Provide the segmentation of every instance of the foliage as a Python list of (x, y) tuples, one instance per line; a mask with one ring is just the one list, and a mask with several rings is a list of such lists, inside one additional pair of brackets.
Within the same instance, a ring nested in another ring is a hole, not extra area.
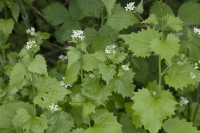
[(200, 10), (200, 1), (197, 0), (155, 1), (144, 0), (128, 3), (128, 0), (51, 0), (46, 1), (26, 0), (0, 0), (0, 7), (0, 113), (0, 133), (93, 133), (162, 133), (166, 132), (173, 133), (200, 133), (200, 82), (200, 73), (199, 69), (200, 65)]

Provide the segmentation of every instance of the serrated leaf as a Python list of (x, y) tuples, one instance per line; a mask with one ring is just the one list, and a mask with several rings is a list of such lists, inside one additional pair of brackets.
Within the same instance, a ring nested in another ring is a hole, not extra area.
[(95, 57), (90, 54), (86, 54), (82, 56), (83, 64), (82, 68), (87, 71), (91, 71), (97, 68), (98, 68), (99, 64), (99, 62)]
[(196, 25), (200, 24), (200, 9), (199, 11), (200, 7), (200, 4), (198, 3), (191, 2), (187, 2), (183, 4), (182, 4), (179, 9), (178, 11), (178, 15), (182, 21), (183, 21), (185, 25)]
[(111, 26), (105, 25), (104, 25), (99, 29), (98, 34), (98, 35), (107, 36), (114, 42), (118, 39), (118, 32), (110, 27)]
[(3, 128), (12, 128), (14, 127), (12, 121), (15, 115), (16, 115), (16, 111), (21, 108), (26, 109), (29, 114), (32, 115), (34, 114), (33, 109), (34, 111), (33, 106), (34, 105), (30, 105), (30, 104), (26, 102), (27, 103), (23, 102), (13, 102), (15, 103), (11, 103), (5, 104), (1, 106), (0, 107), (0, 122), (1, 120), (0, 125), (0, 127)]
[(176, 107), (175, 105), (177, 104), (174, 99), (172, 94), (167, 91), (162, 91), (159, 98), (153, 97), (147, 89), (143, 89), (136, 92), (135, 91), (133, 98), (132, 96), (132, 100), (134, 100), (134, 103), (132, 107), (135, 111), (135, 114), (139, 116), (145, 128), (146, 129), (147, 129), (152, 133), (157, 133), (158, 131), (161, 127), (164, 119), (165, 119), (168, 117), (169, 117), (174, 114), (174, 109), (175, 111)]
[[(133, 96), (133, 91), (135, 87), (132, 83), (132, 81), (130, 82), (131, 81), (126, 78), (128, 77), (125, 77), (122, 75), (118, 76), (116, 76), (112, 79), (110, 81), (108, 87), (109, 88), (113, 91), (117, 93), (122, 94), (122, 95), (124, 98), (128, 96), (131, 97)], [(129, 70), (129, 73), (131, 73), (130, 76), (131, 74), (133, 79), (135, 73)]]
[(67, 52), (68, 62), (68, 68), (70, 68), (70, 67), (73, 63), (78, 61), (78, 58), (79, 60), (81, 56), (81, 52), (72, 47), (68, 47), (69, 50), (71, 50)]
[(29, 115), (25, 109), (19, 109), (18, 111), (17, 109), (17, 114), (15, 115), (13, 120), (12, 120), (14, 125), (16, 126), (14, 127), (19, 127), (23, 128), (24, 132), (27, 133), (33, 132), (34, 133), (43, 133), (46, 128), (47, 128), (47, 124), (48, 120), (47, 120), (46, 116), (42, 115), (40, 117), (34, 116)]
[(89, 114), (94, 113), (95, 113), (95, 111), (96, 105), (93, 103), (89, 101), (80, 94), (76, 94), (76, 96), (71, 99), (73, 100), (69, 103), (73, 106), (78, 107), (82, 107), (82, 114), (83, 118), (87, 117)]
[(54, 78), (46, 77), (48, 78), (40, 79), (42, 80), (38, 83), (37, 88), (38, 89), (37, 92), (38, 92), (36, 97), (35, 97), (33, 102), (43, 108), (49, 109), (49, 106), (53, 103), (55, 104), (59, 102), (57, 101), (62, 101), (63, 99), (66, 95), (72, 93), (70, 92), (72, 91), (68, 90), (62, 86), (61, 86), (59, 81), (58, 81)]
[(18, 22), (19, 12), (20, 14), (19, 10), (20, 10), (18, 5), (16, 5), (18, 4), (12, 1), (11, 0), (8, 4), (8, 6), (10, 9), (12, 13), (12, 15), (15, 21)]
[(110, 26), (112, 28), (117, 31), (119, 31), (125, 28), (125, 29), (129, 26), (131, 26), (139, 22), (137, 18), (130, 12), (128, 12), (118, 4), (116, 4), (112, 10), (112, 14), (107, 17), (107, 22), (106, 24)]
[(167, 62), (167, 63), (171, 64), (171, 58), (176, 55), (178, 55), (179, 47), (180, 47), (179, 42), (180, 40), (176, 36), (172, 34), (168, 34), (168, 35), (165, 41), (164, 39), (163, 41), (158, 39), (154, 39), (151, 43), (150, 48), (151, 46), (151, 51), (155, 52), (155, 54), (157, 54), (161, 56), (161, 59), (165, 59)]
[(93, 41), (95, 36), (97, 35), (97, 31), (93, 28), (86, 28), (84, 31), (85, 38), (84, 41), (89, 44), (92, 44)]
[(134, 55), (142, 57), (146, 57), (150, 56), (150, 44), (153, 40), (157, 38), (158, 39), (160, 38), (161, 34), (157, 31), (154, 29), (152, 29), (148, 27), (145, 31), (143, 28), (140, 32), (136, 33), (132, 33), (128, 35), (120, 35), (119, 37), (125, 40), (125, 44), (128, 44), (129, 46), (129, 48), (133, 53), (134, 51), (133, 55)]
[(14, 27), (14, 23), (13, 19), (0, 19), (0, 31), (1, 31), (6, 35), (7, 35), (11, 34)]
[[(195, 83), (200, 81), (200, 73), (199, 71), (194, 69), (193, 65), (192, 65), (188, 63), (186, 63), (186, 64), (180, 67), (177, 65), (176, 64), (170, 67), (166, 74), (167, 74), (164, 78), (167, 85), (168, 83), (168, 85), (173, 87), (177, 90), (179, 89), (183, 90), (184, 87), (187, 87), (187, 85), (191, 84), (195, 85)], [(193, 72), (196, 76), (196, 78), (192, 79), (190, 76), (190, 72)]]
[(74, 128), (74, 121), (72, 115), (66, 112), (62, 111), (56, 111), (56, 113), (55, 111), (49, 119), (48, 124), (49, 126), (47, 130), (46, 131), (46, 132), (53, 133), (61, 133), (68, 132), (70, 131), (73, 126)]
[(106, 110), (102, 110), (104, 109), (96, 111), (96, 113), (91, 115), (91, 117), (94, 121), (94, 125), (91, 127), (87, 129), (85, 133), (99, 133), (97, 132), (106, 133), (122, 133), (121, 128), (122, 127), (117, 121), (116, 117), (111, 113), (110, 113)]
[(110, 38), (106, 37), (108, 36), (104, 36), (98, 35), (100, 36), (95, 36), (93, 41), (92, 44), (92, 48), (95, 50), (104, 50), (106, 47), (107, 46), (114, 44), (113, 43)]
[(146, 131), (141, 129), (136, 129), (136, 128), (132, 123), (132, 121), (129, 113), (122, 113), (121, 118), (120, 116), (120, 121), (119, 121), (122, 126), (122, 129), (123, 133), (146, 133)]
[(170, 118), (166, 121), (164, 123), (163, 127), (166, 132), (171, 133), (182, 133), (180, 132), (185, 133), (200, 133), (200, 131), (198, 131), (196, 127), (193, 127), (193, 123), (191, 122), (186, 122), (186, 120), (184, 119), (180, 120), (177, 116), (176, 118)]
[(44, 9), (42, 11), (44, 14), (45, 18), (50, 24), (54, 25), (58, 25), (65, 22), (70, 19), (70, 15), (68, 11), (62, 4), (58, 3), (53, 3), (49, 5)]
[(106, 8), (108, 15), (111, 15), (111, 12), (113, 8), (115, 3), (116, 3), (116, 0), (101, 0), (104, 4)]
[(69, 68), (67, 64), (66, 66), (65, 73), (65, 82), (69, 84), (74, 83), (78, 78), (78, 76), (80, 68), (80, 62), (74, 62)]
[(142, 14), (144, 10), (143, 7), (143, 0), (141, 0), (139, 4), (139, 6), (138, 4), (135, 10), (137, 12), (140, 14)]
[(154, 14), (160, 19), (164, 16), (168, 14), (169, 15), (173, 15), (174, 17), (174, 14), (172, 10), (169, 5), (165, 4), (167, 3), (159, 2), (154, 2), (152, 6), (151, 5), (150, 13), (153, 13)]
[(107, 58), (106, 55), (104, 51), (98, 51), (94, 53), (93, 56), (97, 58), (99, 61), (104, 62), (108, 59)]
[(69, 1), (69, 11), (72, 18), (76, 20), (79, 20), (82, 13), (81, 9), (80, 9), (76, 0), (71, 0), (73, 1)]
[(158, 24), (158, 19), (155, 14), (151, 13), (150, 15), (146, 20), (142, 21), (142, 23), (153, 24), (155, 25)]
[(116, 72), (115, 68), (116, 70), (116, 66), (112, 64), (108, 65), (107, 65), (103, 63), (102, 62), (99, 66), (99, 72), (102, 76), (102, 79), (106, 81), (107, 84), (109, 84), (109, 82), (113, 77), (116, 73)]
[(184, 21), (182, 21), (177, 17), (170, 15), (168, 15), (164, 17), (165, 22), (165, 26), (168, 27), (177, 32), (181, 30), (182, 30), (183, 22)]
[(41, 55), (36, 55), (34, 59), (29, 63), (28, 68), (29, 71), (35, 73), (39, 74), (43, 74), (47, 75), (48, 73), (47, 74), (46, 62), (43, 56)]
[(26, 85), (26, 84), (30, 79), (30, 74), (27, 69), (22, 65), (24, 64), (18, 63), (13, 67), (13, 70), (11, 72), (10, 81), (9, 85), (17, 88), (20, 89), (25, 85)]
[(99, 18), (100, 16), (101, 11), (103, 6), (103, 3), (99, 0), (76, 0), (79, 6), (85, 13), (93, 16)]

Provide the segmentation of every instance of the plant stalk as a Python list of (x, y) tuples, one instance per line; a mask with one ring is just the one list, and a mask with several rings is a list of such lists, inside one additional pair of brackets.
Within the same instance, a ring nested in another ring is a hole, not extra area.
[(195, 122), (198, 110), (200, 106), (199, 107), (200, 103), (200, 84), (199, 82), (198, 89), (198, 94), (196, 95), (198, 95), (197, 99), (197, 103), (194, 114), (192, 120), (193, 124)]

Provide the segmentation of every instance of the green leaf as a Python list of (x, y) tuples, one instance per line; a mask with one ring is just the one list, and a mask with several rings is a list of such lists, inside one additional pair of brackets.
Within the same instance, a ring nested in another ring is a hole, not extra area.
[(47, 71), (46, 61), (45, 61), (43, 56), (41, 55), (36, 55), (34, 59), (29, 63), (28, 68), (29, 71), (35, 73), (39, 74), (43, 74), (47, 75), (48, 74)]
[(4, 6), (4, 1), (0, 1), (0, 10), (1, 12)]
[(122, 129), (123, 133), (146, 133), (146, 131), (141, 129), (136, 129), (136, 128), (132, 123), (132, 121), (129, 113), (122, 113), (121, 118), (120, 116), (120, 121), (119, 121), (122, 126)]
[(10, 81), (9, 85), (17, 88), (20, 89), (25, 85), (26, 85), (27, 82), (29, 82), (30, 78), (31, 77), (29, 72), (28, 71), (23, 65), (24, 64), (18, 63), (13, 67), (13, 70), (11, 72)]
[[(193, 125), (196, 126), (200, 126), (200, 108), (199, 103), (195, 102), (194, 101), (191, 105), (190, 111), (191, 110), (190, 116), (190, 120), (193, 121)], [(194, 116), (195, 114), (196, 111), (196, 116)], [(196, 87), (195, 88), (196, 90)]]
[(97, 35), (97, 31), (93, 28), (86, 28), (84, 31), (85, 38), (84, 41), (88, 44), (92, 44), (92, 42), (93, 42), (96, 35)]
[(16, 112), (17, 110), (22, 108), (27, 110), (27, 112), (31, 115), (33, 115), (34, 114), (33, 109), (34, 111), (33, 106), (34, 105), (30, 105), (30, 104), (26, 102), (27, 103), (23, 102), (13, 102), (15, 103), (11, 103), (5, 104), (1, 106), (0, 107), (0, 122), (1, 120), (0, 125), (0, 127), (3, 128), (13, 128), (13, 124), (12, 121), (14, 117), (16, 114)]
[(163, 127), (166, 132), (171, 133), (182, 133), (180, 132), (185, 133), (200, 133), (200, 131), (198, 131), (196, 127), (193, 127), (193, 123), (191, 122), (186, 122), (186, 120), (184, 119), (180, 120), (177, 116), (176, 118), (170, 118), (166, 121), (164, 123)]
[(200, 24), (200, 9), (199, 11), (200, 7), (200, 4), (198, 3), (191, 2), (187, 2), (187, 3), (182, 4), (179, 9), (178, 11), (178, 15), (182, 21), (183, 21), (185, 25), (196, 25)]
[(65, 73), (65, 82), (69, 84), (74, 83), (78, 78), (78, 76), (80, 68), (80, 62), (77, 62), (73, 63), (69, 68), (67, 64), (66, 66)]
[(177, 17), (175, 17), (171, 15), (166, 15), (164, 18), (164, 19), (166, 22), (165, 21), (165, 26), (168, 27), (177, 32), (181, 30), (182, 30), (183, 22), (184, 21), (182, 21)]
[(96, 111), (96, 113), (91, 115), (91, 117), (94, 121), (94, 125), (91, 127), (87, 129), (85, 133), (99, 133), (97, 132), (106, 133), (122, 133), (121, 128), (122, 127), (117, 121), (116, 117), (111, 113), (110, 113), (106, 110), (102, 110), (104, 109)]
[(10, 9), (12, 13), (12, 15), (15, 21), (18, 22), (19, 12), (20, 14), (19, 10), (20, 12), (19, 6), (17, 5), (18, 4), (12, 1), (11, 0), (8, 4), (8, 6)]
[(68, 68), (70, 68), (70, 67), (73, 63), (78, 61), (78, 58), (79, 60), (81, 56), (81, 52), (77, 50), (73, 47), (68, 47), (67, 49), (71, 50), (67, 52), (68, 62)]
[(5, 34), (7, 35), (12, 33), (12, 31), (14, 27), (14, 23), (13, 19), (0, 19), (0, 31), (1, 31)]
[(139, 6), (138, 4), (135, 10), (137, 12), (140, 14), (142, 14), (144, 10), (143, 7), (143, 0), (141, 0), (139, 4)]
[(82, 56), (83, 61), (83, 65), (82, 68), (86, 71), (92, 71), (97, 68), (98, 68), (99, 64), (99, 62), (95, 57), (90, 54), (86, 54)]
[(55, 104), (59, 102), (57, 101), (62, 101), (63, 99), (66, 95), (71, 93), (72, 92), (68, 90), (62, 86), (61, 86), (59, 81), (58, 81), (54, 78), (46, 77), (48, 78), (40, 79), (40, 81), (37, 85), (37, 90), (38, 88), (37, 92), (38, 92), (36, 97), (34, 99), (34, 103), (39, 105), (40, 107), (44, 108), (49, 109), (49, 106), (53, 103)]
[(111, 79), (109, 84), (108, 87), (113, 91), (117, 93), (122, 94), (122, 95), (124, 98), (128, 96), (131, 97), (133, 96), (133, 91), (135, 87), (132, 83), (132, 78), (134, 77), (135, 73), (129, 70), (127, 73), (128, 73), (132, 76), (130, 77), (131, 81), (125, 76), (124, 75), (116, 76), (112, 79)]
[(174, 16), (174, 14), (172, 10), (169, 5), (165, 4), (167, 3), (159, 2), (154, 2), (152, 6), (151, 5), (150, 13), (152, 13), (156, 15), (159, 19), (163, 18), (163, 16), (168, 15), (166, 14)]
[(103, 3), (99, 0), (76, 0), (79, 6), (85, 13), (93, 16), (99, 18), (100, 16), (101, 11), (103, 6)]
[(178, 55), (179, 47), (180, 47), (179, 42), (180, 40), (176, 36), (172, 34), (168, 34), (167, 38), (165, 38), (167, 39), (163, 41), (158, 39), (154, 39), (151, 43), (151, 51), (155, 52), (155, 54), (157, 54), (161, 56), (161, 59), (165, 59), (167, 62), (167, 63), (171, 64), (171, 60), (173, 56)]
[(48, 120), (47, 120), (46, 116), (42, 115), (40, 117), (34, 116), (29, 115), (25, 109), (19, 109), (18, 111), (17, 109), (17, 114), (15, 115), (13, 120), (12, 120), (15, 127), (22, 127), (25, 132), (26, 133), (31, 133), (29, 132), (38, 133), (43, 133), (46, 128), (47, 128), (47, 124)]
[(44, 9), (42, 11), (44, 14), (45, 18), (50, 24), (54, 25), (58, 25), (65, 22), (70, 19), (70, 15), (68, 11), (62, 4), (58, 3), (53, 3), (49, 5)]
[(56, 113), (55, 111), (49, 119), (48, 124), (49, 126), (47, 130), (46, 131), (46, 132), (53, 133), (60, 133), (69, 132), (72, 128), (73, 126), (74, 128), (74, 121), (72, 115), (66, 112), (62, 111), (56, 111)]
[(174, 114), (174, 110), (176, 109), (176, 102), (175, 102), (172, 94), (167, 91), (162, 91), (159, 98), (153, 97), (147, 89), (143, 89), (136, 92), (135, 91), (133, 98), (132, 96), (132, 100), (134, 100), (134, 103), (132, 107), (135, 111), (135, 114), (139, 116), (145, 128), (146, 129), (147, 129), (152, 133), (157, 133), (158, 131), (161, 127), (164, 119), (165, 119), (168, 117), (169, 117)]
[(131, 26), (139, 22), (137, 18), (130, 12), (128, 12), (118, 4), (116, 4), (112, 10), (112, 14), (107, 17), (107, 23), (105, 23), (115, 30), (119, 31), (125, 28), (125, 29), (129, 26)]
[[(192, 84), (194, 85), (197, 84), (195, 83), (200, 81), (200, 73), (199, 71), (194, 69), (193, 65), (192, 65), (188, 63), (186, 63), (186, 64), (180, 67), (181, 66), (176, 65), (176, 64), (170, 67), (166, 74), (168, 74), (164, 77), (166, 84), (167, 84), (172, 87), (173, 87), (177, 90), (179, 89), (183, 90), (184, 87), (187, 87), (187, 85)], [(196, 78), (192, 79), (190, 76), (190, 72), (193, 72), (196, 76)]]
[(102, 62), (99, 66), (99, 72), (102, 76), (102, 79), (106, 81), (107, 84), (109, 84), (109, 82), (113, 77), (116, 73), (116, 72), (115, 68), (116, 70), (116, 66), (112, 64), (108, 65), (107, 65), (103, 63)]
[(69, 1), (69, 11), (72, 18), (76, 20), (79, 20), (81, 16), (82, 12), (78, 5), (77, 1), (75, 0), (71, 0), (73, 1)]
[(98, 35), (106, 36), (109, 37), (114, 43), (118, 38), (118, 31), (117, 31), (113, 29), (109, 26), (108, 25), (103, 25), (100, 29), (99, 28)]
[(140, 32), (136, 33), (132, 33), (128, 35), (120, 35), (119, 37), (125, 40), (125, 44), (128, 44), (129, 45), (129, 49), (133, 52), (135, 52), (132, 54), (138, 56), (142, 57), (146, 57), (150, 56), (150, 43), (155, 39), (159, 39), (161, 35), (159, 32), (154, 29), (152, 29), (148, 27), (145, 31), (143, 28)]
[(111, 12), (116, 2), (116, 0), (101, 0), (104, 4), (106, 8), (108, 15), (111, 15)]
[(99, 61), (104, 62), (108, 59), (107, 58), (106, 55), (104, 51), (98, 51), (94, 53), (93, 56), (97, 58)]
[(73, 106), (78, 107), (82, 107), (82, 114), (83, 118), (87, 117), (89, 114), (94, 113), (95, 113), (95, 111), (96, 105), (93, 103), (89, 101), (83, 96), (80, 94), (76, 94), (76, 96), (71, 99), (73, 100), (69, 103)]
[(157, 25), (158, 23), (158, 19), (155, 14), (151, 13), (153, 14), (149, 14), (151, 15), (145, 20), (141, 22), (143, 23), (152, 24)]
[(69, 133), (85, 133), (85, 130), (81, 128), (77, 128), (75, 129), (71, 132)]
[(56, 30), (55, 35), (56, 38), (58, 42), (63, 43), (66, 41), (67, 41), (71, 40), (72, 30), (81, 30), (81, 26), (79, 21), (74, 19), (69, 19), (71, 20), (66, 20), (64, 24), (59, 28)]
[(95, 36), (92, 44), (92, 48), (95, 50), (105, 50), (106, 46), (112, 45), (113, 43), (110, 38), (106, 37), (108, 36), (104, 36), (98, 35), (100, 36)]

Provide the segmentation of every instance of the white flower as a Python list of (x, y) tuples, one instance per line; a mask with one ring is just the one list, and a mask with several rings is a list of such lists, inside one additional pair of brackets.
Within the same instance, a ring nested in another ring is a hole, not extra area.
[(128, 65), (122, 65), (122, 69), (126, 71), (130, 70), (129, 69)]
[(180, 57), (177, 62), (178, 67), (179, 66), (183, 66), (186, 62), (187, 64), (187, 58), (184, 54), (180, 54), (179, 57)]
[(90, 74), (88, 75), (92, 78), (95, 78), (95, 75), (94, 74)]
[(196, 78), (196, 75), (192, 72), (190, 72), (190, 76), (192, 79)]
[(199, 63), (195, 63), (194, 69), (199, 69), (198, 64)]
[(135, 5), (134, 7), (135, 2), (130, 2), (132, 3), (127, 4), (126, 8), (125, 6), (126, 11), (131, 11), (135, 9)]
[(200, 29), (199, 29), (195, 27), (194, 29), (194, 33), (196, 33), (200, 35)]
[(59, 110), (58, 109), (58, 105), (55, 105), (53, 102), (51, 106), (49, 106), (50, 110), (55, 111)]
[(181, 99), (180, 103), (179, 101), (180, 106), (188, 104), (190, 102), (184, 97), (180, 97)]
[(73, 34), (70, 36), (74, 39), (75, 38), (80, 38), (82, 40), (86, 37), (84, 36), (83, 35), (83, 31), (79, 30), (73, 30)]
[(64, 60), (67, 59), (67, 56), (61, 55), (58, 57), (60, 60)]
[(107, 46), (105, 50), (106, 55), (107, 54), (111, 54), (114, 53), (115, 55), (115, 50), (113, 49), (117, 47), (113, 44), (114, 45)]
[(33, 47), (37, 46), (35, 41), (33, 40), (31, 40), (27, 42), (26, 50), (27, 49), (31, 49)]
[[(60, 85), (65, 87), (66, 88), (70, 86), (71, 88), (72, 86), (72, 84), (68, 84), (63, 81), (62, 82), (61, 80)], [(65, 80), (65, 77), (62, 77), (63, 80)]]
[(198, 62), (200, 65), (200, 60)]
[(36, 28), (33, 27), (29, 28), (26, 32), (28, 33), (26, 34), (31, 34), (33, 36), (35, 33), (35, 29)]

